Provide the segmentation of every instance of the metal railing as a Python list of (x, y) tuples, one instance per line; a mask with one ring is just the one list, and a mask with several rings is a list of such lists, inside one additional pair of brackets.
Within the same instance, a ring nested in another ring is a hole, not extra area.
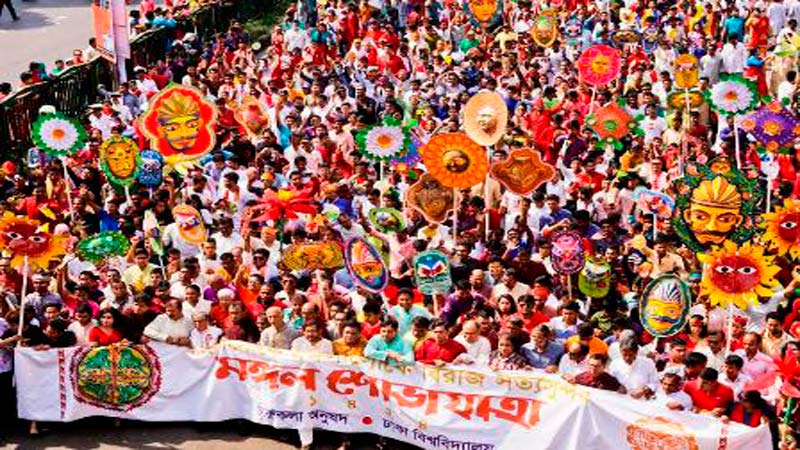
[[(38, 115), (39, 108), (44, 105), (52, 105), (58, 110), (72, 116), (78, 116), (86, 112), (87, 106), (101, 99), (97, 87), (100, 83), (109, 88), (117, 85), (116, 70), (112, 62), (102, 58), (96, 58), (90, 62), (70, 68), (48, 81), (26, 87), (11, 95), (0, 102), (0, 159), (18, 159), (33, 145), (30, 136), (31, 127)], [(271, 0), (230, 0), (219, 3), (202, 6), (187, 17), (179, 19), (178, 28), (207, 38), (215, 33), (226, 31), (233, 19), (244, 21), (264, 11)], [(175, 29), (160, 28), (147, 31), (131, 40), (131, 58), (128, 65), (129, 69), (136, 66), (150, 67), (158, 60), (164, 58), (175, 33)]]

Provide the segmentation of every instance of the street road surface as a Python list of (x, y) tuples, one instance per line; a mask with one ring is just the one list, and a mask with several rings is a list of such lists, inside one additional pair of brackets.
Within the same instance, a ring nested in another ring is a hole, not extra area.
[[(0, 430), (0, 450), (56, 449), (104, 450), (135, 449), (155, 450), (160, 449), (205, 450), (230, 449), (241, 450), (289, 450), (299, 448), (297, 433), (292, 430), (277, 430), (270, 427), (247, 424), (243, 427), (236, 422), (214, 423), (151, 423), (123, 421), (118, 429), (114, 427), (112, 418), (92, 418), (73, 423), (41, 425), (46, 430), (40, 437), (32, 438), (25, 433), (27, 427), (20, 426), (17, 431)], [(326, 432), (315, 431), (313, 450), (336, 450), (342, 441), (338, 434)], [(376, 439), (370, 435), (356, 435), (351, 437), (353, 443), (351, 450), (374, 450)], [(386, 450), (413, 450), (417, 448), (395, 441), (387, 441)]]
[(0, 81), (10, 82), (15, 89), (19, 84), (19, 74), (27, 69), (31, 61), (45, 62), (49, 72), (55, 60), (70, 57), (73, 49), (85, 49), (88, 45), (88, 39), (92, 34), (90, 0), (33, 0), (27, 1), (11, 0), (21, 20), (13, 23), (8, 11), (4, 10), (0, 20)]

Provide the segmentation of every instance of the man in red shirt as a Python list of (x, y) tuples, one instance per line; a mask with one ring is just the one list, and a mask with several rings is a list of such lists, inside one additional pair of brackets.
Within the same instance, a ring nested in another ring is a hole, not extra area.
[(465, 347), (456, 341), (451, 339), (447, 329), (446, 322), (440, 319), (436, 319), (431, 326), (432, 332), (434, 337), (425, 341), (415, 352), (415, 360), (424, 364), (433, 365), (441, 367), (448, 363), (452, 362), (455, 358), (466, 351)]
[(723, 415), (729, 406), (733, 403), (734, 398), (733, 389), (718, 382), (718, 371), (712, 368), (705, 368), (701, 373), (699, 378), (690, 382), (685, 385), (684, 390), (691, 398), (696, 412), (700, 413), (709, 412), (718, 417)]

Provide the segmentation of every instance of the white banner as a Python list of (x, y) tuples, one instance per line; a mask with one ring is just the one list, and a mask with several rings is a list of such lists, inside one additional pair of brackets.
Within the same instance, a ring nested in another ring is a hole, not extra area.
[(714, 417), (672, 412), (645, 401), (567, 383), (552, 375), (536, 372), (493, 372), (461, 367), (438, 368), (419, 365), (400, 368), (361, 358), (343, 358), (284, 352), (238, 342), (226, 342), (210, 353), (195, 353), (163, 344), (128, 347), (73, 348), (44, 351), (21, 348), (15, 354), (20, 418), (42, 421), (71, 421), (90, 416), (110, 416), (143, 421), (218, 421), (239, 418), (280, 428), (306, 429), (317, 428), (337, 431), (374, 433), (403, 441), (428, 449), (582, 449), (756, 450), (772, 448), (767, 427), (751, 428), (737, 424), (724, 425)]

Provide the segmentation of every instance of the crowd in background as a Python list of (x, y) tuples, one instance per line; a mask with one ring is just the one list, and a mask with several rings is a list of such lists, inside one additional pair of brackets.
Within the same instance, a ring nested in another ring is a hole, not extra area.
[[(73, 258), (31, 275), (24, 313), (18, 310), (23, 275), (6, 257), (0, 264), (0, 407), (5, 417), (13, 416), (12, 351), (17, 342), (40, 348), (156, 341), (192, 348), (208, 348), (222, 339), (241, 340), (275, 348), (374, 358), (393, 364), (467, 365), (495, 370), (543, 370), (577, 383), (660, 404), (669, 409), (708, 414), (754, 426), (773, 426), (776, 448), (793, 449), (797, 411), (780, 392), (780, 384), (760, 390), (745, 390), (747, 383), (777, 369), (774, 359), (799, 348), (791, 327), (800, 280), (800, 263), (781, 259), (780, 288), (736, 316), (731, 335), (699, 288), (701, 265), (665, 219), (654, 234), (653, 221), (638, 210), (631, 194), (637, 185), (673, 194), (673, 182), (681, 176), (679, 149), (688, 148), (687, 157), (702, 162), (723, 154), (732, 159), (737, 138), (744, 167), (759, 170), (757, 142), (703, 104), (690, 114), (690, 125), (665, 103), (674, 81), (674, 59), (685, 52), (698, 57), (701, 89), (716, 83), (722, 74), (743, 74), (758, 82), (761, 93), (783, 101), (796, 115), (800, 106), (796, 55), (777, 54), (775, 48), (797, 45), (800, 1), (564, 1), (557, 4), (561, 35), (549, 49), (535, 45), (529, 32), (545, 3), (503, 1), (502, 23), (488, 31), (472, 24), (460, 2), (432, 0), (300, 0), (262, 45), (238, 23), (208, 40), (177, 25), (170, 51), (152, 67), (135, 67), (135, 78), (108, 92), (83, 120), (89, 131), (88, 147), (62, 161), (33, 150), (23, 159), (4, 163), (0, 172), (0, 209), (52, 224), (52, 230), (75, 241), (101, 231), (121, 231), (133, 244), (127, 256), (97, 266)], [(483, 89), (500, 93), (507, 103), (510, 123), (503, 139), (489, 150), (491, 162), (503, 160), (514, 148), (533, 147), (557, 168), (555, 177), (529, 196), (516, 196), (491, 178), (460, 195), (456, 219), (434, 224), (403, 202), (403, 194), (425, 171), (423, 164), (384, 165), (381, 170), (358, 151), (355, 132), (390, 117), (412, 124), (423, 143), (435, 134), (462, 130), (464, 103)], [(155, 190), (135, 185), (128, 196), (109, 185), (97, 163), (99, 145), (112, 135), (139, 137), (136, 120), (148, 107), (149, 98), (171, 83), (195, 87), (219, 107), (218, 148), (184, 175), (171, 172)], [(378, 238), (388, 258), (390, 286), (377, 295), (356, 285), (346, 270), (297, 271), (286, 268), (281, 253), (289, 244), (326, 240), (343, 243), (354, 237)], [(650, 279), (673, 272), (691, 286), (694, 304), (685, 331), (668, 338), (653, 339), (640, 324), (637, 297)], [(601, 298), (587, 297), (552, 268), (550, 234), (575, 229), (589, 244), (586, 253), (611, 265), (611, 290)], [(272, 221), (243, 223), (243, 212), (270, 190), (310, 193), (318, 212), (335, 209), (336, 215), (302, 216), (280, 225)], [(622, 150), (609, 156), (585, 123), (587, 113), (611, 102), (620, 102), (645, 131), (622, 138)], [(619, 79), (595, 92), (580, 81), (575, 63), (582, 50), (594, 44), (616, 45), (623, 54)], [(439, 249), (449, 257), (454, 288), (444, 295), (423, 296), (415, 286), (413, 256), (427, 249)], [(769, 188), (775, 201), (800, 196), (798, 144), (779, 158), (780, 172)], [(210, 237), (197, 247), (177, 234), (171, 210), (184, 202), (199, 210)], [(233, 111), (248, 98), (256, 98), (270, 119), (258, 136), (248, 136), (234, 119)], [(367, 213), (379, 205), (403, 211), (406, 228), (389, 234), (377, 231)], [(611, 42), (613, 31), (658, 29), (656, 48)], [(158, 256), (142, 224), (148, 210), (163, 228), (164, 257)], [(23, 75), (22, 84), (52, 76), (70, 64), (62, 61), (48, 72), (38, 65)], [(156, 8), (139, 16), (145, 25), (161, 17)], [(92, 46), (74, 57), (74, 64), (90, 57)], [(778, 444), (778, 416), (785, 426)], [(19, 339), (19, 314), (25, 314)]]

